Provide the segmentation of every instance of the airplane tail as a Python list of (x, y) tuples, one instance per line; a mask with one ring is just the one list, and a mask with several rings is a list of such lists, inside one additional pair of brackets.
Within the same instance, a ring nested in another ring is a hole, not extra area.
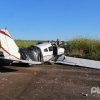
[(4, 57), (10, 57), (12, 60), (12, 58), (15, 59), (20, 59), (19, 49), (14, 41), (11, 37), (7, 29), (0, 29), (0, 40), (3, 53)]

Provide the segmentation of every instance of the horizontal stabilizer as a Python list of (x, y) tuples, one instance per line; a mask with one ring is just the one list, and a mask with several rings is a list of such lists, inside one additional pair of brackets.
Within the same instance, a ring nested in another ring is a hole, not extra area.
[(31, 65), (32, 64), (43, 64), (43, 62), (32, 61), (24, 60), (11, 59), (10, 59), (6, 57), (0, 57), (0, 59), (9, 60), (10, 61), (14, 61), (22, 63), (26, 63)]

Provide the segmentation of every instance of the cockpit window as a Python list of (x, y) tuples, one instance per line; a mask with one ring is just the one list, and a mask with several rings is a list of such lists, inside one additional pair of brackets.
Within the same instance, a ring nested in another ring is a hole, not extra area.
[(48, 49), (46, 48), (45, 47), (44, 52), (48, 52)]
[(48, 46), (49, 50), (49, 51), (53, 51), (53, 49), (51, 45), (49, 48)]

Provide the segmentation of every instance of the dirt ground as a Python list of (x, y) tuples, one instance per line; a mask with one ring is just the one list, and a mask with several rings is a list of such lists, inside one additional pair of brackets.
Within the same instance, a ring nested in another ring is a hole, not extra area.
[(91, 88), (94, 87), (99, 87), (100, 89), (100, 70), (87, 68), (81, 67), (70, 66), (64, 65), (59, 65), (55, 64), (53, 65), (41, 65), (30, 67), (12, 66), (4, 66), (0, 67), (0, 100), (100, 100), (100, 94), (94, 93), (91, 94)]

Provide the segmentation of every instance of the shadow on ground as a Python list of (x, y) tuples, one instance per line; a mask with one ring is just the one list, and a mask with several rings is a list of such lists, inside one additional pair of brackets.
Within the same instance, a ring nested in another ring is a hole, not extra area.
[(0, 69), (0, 73), (2, 73), (13, 72), (17, 71), (17, 70), (5, 67), (6, 66), (1, 66)]
[(4, 61), (0, 59), (0, 67), (3, 66), (12, 66), (25, 67), (29, 67), (29, 65), (24, 63), (13, 63), (11, 64)]
[(29, 65), (24, 63), (12, 63), (10, 66), (22, 67), (29, 67)]
[(9, 68), (9, 66), (13, 66), (14, 68), (14, 66), (19, 67), (24, 67), (25, 65), (17, 63), (9, 65), (10, 64), (6, 63), (2, 60), (0, 60), (0, 73), (2, 73), (13, 72), (18, 71), (18, 70), (11, 68)]

